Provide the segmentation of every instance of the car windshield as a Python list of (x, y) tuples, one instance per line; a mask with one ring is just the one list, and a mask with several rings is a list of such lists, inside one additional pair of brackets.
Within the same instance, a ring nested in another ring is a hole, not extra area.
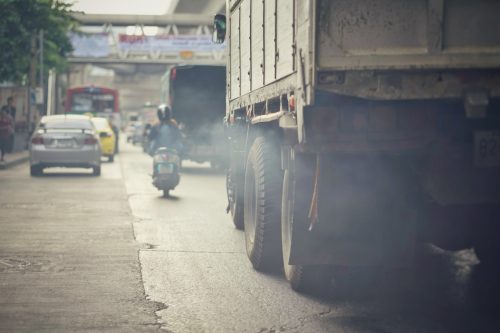
[(95, 128), (100, 131), (105, 130), (107, 130), (109, 127), (108, 121), (104, 118), (92, 118), (92, 122)]

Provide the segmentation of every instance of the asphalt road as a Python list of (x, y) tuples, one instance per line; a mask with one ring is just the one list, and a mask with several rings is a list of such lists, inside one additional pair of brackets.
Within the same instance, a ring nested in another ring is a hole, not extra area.
[(96, 332), (160, 332), (154, 312), (158, 309), (157, 304), (146, 300), (142, 282), (138, 254), (139, 245), (134, 238), (132, 224), (133, 219), (128, 204), (119, 164), (103, 164), (103, 177), (93, 177), (86, 169), (78, 170), (56, 169), (42, 177), (30, 178), (28, 163), (0, 172), (0, 332)]
[(472, 250), (451, 253), (425, 246), (422, 263), (415, 274), (391, 275), (357, 290), (359, 296), (349, 300), (327, 290), (321, 295), (302, 295), (292, 291), (279, 270), (272, 275), (255, 272), (246, 257), (243, 233), (234, 228), (225, 212), (226, 202), (223, 174), (211, 171), (206, 165), (185, 163), (180, 184), (172, 193), (172, 198), (164, 198), (151, 184), (151, 158), (141, 152), (139, 147), (124, 145), (114, 164), (103, 164), (102, 177), (94, 177), (61, 169), (41, 178), (29, 178), (27, 165), (0, 172), (0, 332), (33, 331), (159, 331), (159, 327), (169, 332), (398, 332), (500, 332), (500, 323), (494, 314), (487, 314), (467, 307), (467, 280), (477, 261)]

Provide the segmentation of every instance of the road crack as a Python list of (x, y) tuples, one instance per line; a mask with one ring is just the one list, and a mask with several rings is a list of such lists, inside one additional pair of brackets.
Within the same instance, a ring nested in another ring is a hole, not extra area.
[[(155, 327), (162, 331), (166, 331), (162, 327), (160, 320), (161, 318), (158, 312), (164, 310), (168, 308), (167, 304), (155, 301), (151, 299), (146, 290), (143, 274), (143, 266), (141, 261), (140, 254), (143, 249), (139, 248), (136, 253), (139, 271), (139, 279), (141, 287), (141, 292), (143, 297), (147, 302), (152, 303), (154, 309), (155, 323), (148, 323), (146, 324)], [(122, 163), (120, 163), (120, 169), (122, 176), (123, 184), (123, 189), (126, 195), (126, 199), (128, 210), (128, 214), (131, 218), (130, 226), (133, 239), (140, 246), (144, 245), (138, 239), (135, 224), (148, 220), (148, 218), (137, 217), (134, 213), (130, 202), (132, 197), (142, 195), (142, 193), (129, 193), (125, 181), (126, 174)], [(154, 247), (155, 245), (145, 243), (144, 246), (150, 247)]]

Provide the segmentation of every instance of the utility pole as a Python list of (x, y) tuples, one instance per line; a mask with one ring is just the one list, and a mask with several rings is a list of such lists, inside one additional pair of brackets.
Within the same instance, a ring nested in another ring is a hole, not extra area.
[(29, 74), (28, 97), (28, 108), (27, 121), (28, 131), (27, 136), (28, 134), (28, 141), (30, 138), (32, 126), (32, 99), (31, 101), (32, 94), (35, 90), (36, 86), (36, 59), (37, 61), (36, 54), (36, 36), (32, 34), (31, 43), (31, 48), (30, 53), (31, 57)]
[(55, 92), (54, 97), (54, 113), (57, 114), (61, 114), (60, 105), (60, 76), (57, 72), (55, 75), (55, 81), (54, 88)]
[(42, 90), (42, 114), (46, 114), (47, 110), (46, 88), (44, 74), (44, 32), (42, 28), (39, 33), (39, 68), (40, 86)]
[(56, 105), (54, 104), (55, 100), (55, 94), (57, 94), (56, 87), (55, 82), (56, 84), (56, 75), (57, 75), (54, 69), (50, 69), (49, 72), (48, 76), (47, 93), (47, 102), (46, 115), (50, 115), (55, 114), (55, 109)]

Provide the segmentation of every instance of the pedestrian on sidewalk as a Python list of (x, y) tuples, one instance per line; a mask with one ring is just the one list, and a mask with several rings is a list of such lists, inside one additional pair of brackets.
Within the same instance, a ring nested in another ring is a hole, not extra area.
[(7, 104), (2, 107), (2, 110), (6, 111), (14, 120), (16, 116), (16, 109), (14, 105), (14, 98), (11, 96), (7, 98)]
[(11, 153), (13, 151), (14, 145), (15, 122), (16, 118), (16, 109), (14, 105), (14, 98), (11, 96), (7, 98), (7, 104), (3, 106), (1, 110), (6, 112), (12, 119), (12, 134), (9, 136), (7, 146), (7, 152)]
[(13, 125), (13, 120), (11, 116), (3, 109), (0, 112), (0, 151), (1, 155), (0, 160), (3, 163), (5, 154), (8, 150), (10, 143), (10, 139), (14, 132)]

